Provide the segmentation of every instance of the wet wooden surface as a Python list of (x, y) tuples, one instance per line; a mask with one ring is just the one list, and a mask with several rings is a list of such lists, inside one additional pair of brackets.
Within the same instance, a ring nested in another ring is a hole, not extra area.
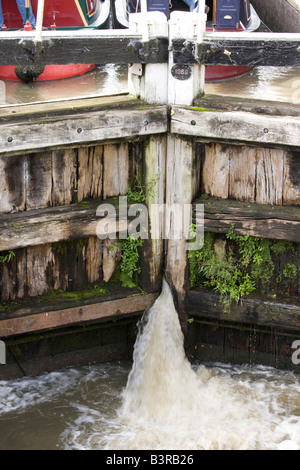
[(250, 204), (245, 202), (213, 198), (208, 197), (194, 201), (195, 204), (204, 204), (204, 214), (205, 218), (204, 225), (206, 231), (218, 233), (228, 233), (232, 227), (235, 233), (242, 235), (248, 234), (252, 236), (290, 241), (300, 243), (300, 208), (296, 207), (286, 207), (274, 206), (263, 204)]
[(291, 303), (288, 301), (278, 301), (268, 300), (260, 298), (250, 297), (243, 299), (238, 305), (233, 301), (230, 307), (230, 311), (224, 311), (224, 307), (221, 301), (220, 295), (211, 291), (199, 288), (189, 291), (187, 299), (187, 307), (190, 317), (222, 320), (230, 322), (245, 323), (255, 325), (259, 325), (290, 330), (295, 330), (299, 331), (300, 325), (299, 321), (300, 309), (300, 303)]
[(0, 329), (2, 338), (46, 330), (80, 324), (87, 324), (92, 321), (106, 321), (114, 319), (118, 319), (136, 314), (139, 314), (148, 308), (158, 295), (156, 294), (149, 294), (144, 296), (138, 295), (133, 295), (114, 300), (107, 300), (103, 302), (87, 305), (83, 305), (71, 308), (66, 308), (62, 310), (49, 311), (21, 316), (16, 316), (0, 320)]

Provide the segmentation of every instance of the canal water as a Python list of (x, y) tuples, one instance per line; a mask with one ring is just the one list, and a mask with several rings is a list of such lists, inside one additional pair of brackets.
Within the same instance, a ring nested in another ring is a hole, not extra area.
[[(108, 65), (106, 66), (98, 66), (92, 71), (82, 76), (62, 80), (43, 82), (38, 82), (26, 84), (21, 82), (5, 81), (0, 82), (0, 106), (5, 106), (37, 102), (68, 99), (124, 93), (128, 91), (127, 80), (127, 66)], [(205, 87), (205, 93), (210, 94), (228, 95), (293, 103), (300, 104), (300, 69), (295, 67), (257, 67), (247, 74), (231, 80), (209, 83)]]
[(134, 351), (133, 362), (117, 362), (66, 369), (32, 378), (0, 382), (0, 449), (17, 450), (21, 449), (110, 450), (300, 450), (300, 376), (293, 373), (265, 367), (237, 366), (221, 364), (190, 364), (185, 355), (181, 329), (168, 285), (164, 283), (162, 293), (150, 310), (144, 314), (140, 324)]
[[(238, 366), (227, 364), (189, 364), (183, 351), (183, 340), (172, 297), (166, 284), (161, 296), (142, 321), (134, 352), (134, 361), (111, 362), (61, 370), (36, 377), (0, 382), (0, 450), (43, 449), (133, 449), (168, 450), (267, 449), (300, 450), (300, 375), (263, 366)], [(7, 82), (0, 88), (3, 106), (33, 102), (127, 92), (127, 68), (118, 66), (99, 67), (85, 76), (57, 82), (27, 84)], [(291, 102), (299, 104), (300, 77), (297, 68), (256, 68), (248, 75), (231, 81), (206, 85), (206, 92)]]

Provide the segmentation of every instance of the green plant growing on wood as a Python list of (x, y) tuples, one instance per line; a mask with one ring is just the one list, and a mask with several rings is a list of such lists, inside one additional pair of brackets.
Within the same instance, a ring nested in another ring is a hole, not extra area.
[[(215, 236), (211, 233), (205, 233), (203, 249), (196, 251), (192, 251), (188, 253), (190, 268), (190, 288), (198, 286), (212, 288), (220, 294), (225, 310), (229, 311), (232, 301), (239, 302), (240, 300), (259, 288), (262, 293), (267, 293), (275, 270), (275, 265), (273, 259), (282, 254), (289, 251), (296, 256), (294, 243), (289, 242), (272, 240), (255, 237), (248, 235), (243, 236), (235, 234), (232, 226), (230, 231), (226, 235), (227, 242), (226, 250), (220, 251), (215, 246)], [(294, 278), (298, 275), (298, 270), (297, 266), (287, 262), (283, 270), (283, 275), (287, 278)]]
[(15, 253), (12, 251), (10, 251), (5, 255), (0, 256), (0, 263), (9, 263), (14, 256), (15, 258)]
[(143, 245), (143, 239), (135, 237), (131, 235), (121, 242), (122, 249), (120, 269), (120, 281), (124, 287), (132, 287), (130, 288), (138, 287), (138, 275), (141, 271), (139, 264), (139, 259), (140, 255), (139, 251)]
[(147, 185), (143, 185), (139, 177), (136, 177), (134, 186), (130, 183), (129, 183), (127, 195), (128, 201), (130, 203), (141, 203), (145, 202), (150, 198), (155, 196), (157, 192), (156, 187), (161, 175), (158, 175), (152, 179)]
[(289, 279), (295, 279), (298, 273), (298, 269), (296, 265), (295, 264), (287, 263), (284, 268), (283, 271), (284, 276)]
[[(139, 288), (138, 283), (138, 276), (141, 271), (141, 267), (139, 266), (140, 252), (143, 246), (144, 241), (143, 239), (132, 234), (128, 236), (125, 240), (118, 240), (117, 244), (121, 245), (122, 255), (121, 253), (120, 274), (120, 281), (124, 287)], [(159, 182), (160, 175), (158, 175), (150, 181), (147, 185), (143, 185), (139, 178), (137, 176), (134, 185), (129, 184), (127, 196), (129, 203), (136, 204), (144, 203), (150, 198), (154, 197), (156, 193), (156, 187), (158, 180)]]

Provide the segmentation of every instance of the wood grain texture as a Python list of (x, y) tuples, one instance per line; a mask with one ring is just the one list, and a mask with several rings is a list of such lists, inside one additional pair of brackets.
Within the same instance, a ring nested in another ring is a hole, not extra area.
[(193, 64), (200, 63), (204, 65), (238, 65), (261, 66), (300, 66), (300, 61), (299, 52), (300, 42), (299, 35), (291, 33), (284, 34), (276, 33), (260, 33), (250, 34), (246, 32), (232, 36), (225, 32), (210, 32), (205, 34), (203, 44), (196, 44), (196, 42), (183, 39), (172, 40), (173, 59), (175, 63), (182, 64)]
[[(97, 208), (103, 201), (98, 201), (85, 205), (77, 205), (64, 206), (57, 208), (51, 208), (41, 209), (12, 214), (8, 217), (5, 215), (0, 216), (0, 251), (12, 250), (29, 246), (35, 246), (67, 240), (96, 236), (101, 231), (96, 227), (101, 218), (97, 216)], [(117, 230), (127, 230), (127, 220), (117, 220)], [(110, 200), (106, 200), (108, 204), (116, 205), (116, 201)], [(118, 210), (118, 204), (115, 209)]]
[(187, 302), (189, 313), (192, 317), (200, 317), (210, 319), (217, 319), (223, 321), (243, 323), (273, 327), (290, 330), (299, 330), (299, 324), (300, 304), (291, 304), (287, 302), (269, 301), (253, 297), (245, 298), (242, 303), (237, 305), (233, 302), (230, 312), (225, 312), (219, 295), (210, 291), (202, 289), (194, 289), (189, 292)]
[(299, 153), (272, 148), (226, 145), (214, 143), (205, 145), (205, 157), (202, 176), (202, 191), (207, 194), (225, 199), (229, 198), (247, 202), (256, 202), (260, 204), (283, 205), (300, 205), (299, 162)]
[(300, 207), (291, 207), (273, 206), (264, 204), (248, 203), (230, 200), (211, 198), (200, 199), (193, 202), (196, 204), (204, 204), (204, 214), (205, 218), (204, 225), (205, 230), (209, 232), (224, 233), (228, 233), (233, 225), (235, 233), (242, 235), (249, 235), (258, 237), (276, 239), (290, 241), (300, 243)]
[(0, 334), (1, 338), (42, 331), (54, 328), (64, 327), (72, 325), (87, 324), (92, 321), (107, 320), (113, 320), (143, 312), (156, 298), (157, 294), (153, 293), (142, 296), (140, 295), (134, 295), (119, 299), (113, 300), (107, 300), (99, 303), (66, 309), (46, 312), (0, 320)]
[(132, 138), (135, 136), (142, 136), (163, 133), (167, 132), (167, 113), (166, 106), (153, 107), (149, 109), (123, 109), (99, 111), (56, 117), (45, 117), (42, 122), (38, 119), (33, 119), (25, 122), (11, 121), (8, 125), (4, 123), (1, 127), (0, 143), (2, 153), (40, 151), (43, 149), (51, 149), (66, 146), (78, 147), (82, 145), (90, 145), (98, 143), (102, 141), (111, 141), (114, 139), (123, 139)]
[(25, 38), (22, 32), (14, 31), (0, 35), (0, 65), (24, 65), (69, 64), (71, 59), (73, 64), (102, 64), (113, 63), (118, 64), (141, 63), (156, 63), (167, 62), (168, 54), (168, 38), (150, 38), (150, 43), (143, 44), (140, 34), (134, 34), (130, 31), (123, 29), (121, 34), (115, 30), (99, 30), (83, 29), (76, 31), (63, 31), (43, 31), (43, 43), (36, 44), (34, 34), (28, 33)]
[(234, 112), (220, 112), (216, 110), (209, 110), (194, 108), (181, 108), (177, 106), (173, 106), (171, 120), (171, 132), (179, 134), (211, 139), (216, 139), (227, 143), (242, 142), (251, 142), (257, 145), (261, 144), (268, 145), (278, 145), (290, 147), (300, 147), (300, 121), (299, 117), (285, 117), (265, 115), (261, 115), (238, 111)]

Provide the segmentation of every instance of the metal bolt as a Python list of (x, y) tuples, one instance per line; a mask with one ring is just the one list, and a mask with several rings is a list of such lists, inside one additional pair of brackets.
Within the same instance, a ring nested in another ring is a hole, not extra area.
[(149, 123), (150, 122), (146, 119), (145, 118), (142, 122), (142, 125), (146, 127)]
[(264, 133), (268, 133), (269, 131), (269, 129), (265, 128), (264, 131)]
[(196, 121), (194, 120), (192, 120), (191, 122), (191, 126), (192, 124), (193, 126), (196, 125)]
[(77, 134), (78, 132), (79, 134), (83, 132), (83, 130), (80, 126), (77, 130)]
[(12, 143), (11, 142), (13, 141), (13, 137), (9, 136), (11, 137), (8, 137), (7, 141), (8, 139), (8, 142)]

